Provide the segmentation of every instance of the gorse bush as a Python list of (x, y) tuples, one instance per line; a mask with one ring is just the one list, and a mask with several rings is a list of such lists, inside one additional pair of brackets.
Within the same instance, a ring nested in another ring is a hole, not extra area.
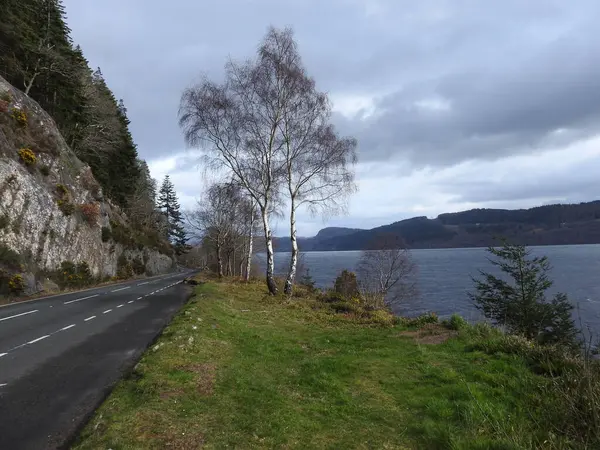
[(70, 261), (63, 261), (59, 270), (55, 278), (57, 282), (62, 289), (67, 288), (75, 288), (88, 286), (92, 284), (96, 281), (92, 274), (88, 263), (84, 261), (76, 264)]
[(56, 187), (56, 191), (60, 198), (62, 198), (68, 195), (69, 193), (68, 188), (63, 184), (57, 184)]
[(28, 118), (26, 112), (18, 108), (13, 108), (11, 112), (11, 116), (20, 127), (26, 127), (28, 122)]
[(21, 274), (15, 274), (9, 279), (8, 284), (9, 292), (13, 295), (20, 295), (24, 293), (25, 287), (25, 282)]
[(489, 248), (488, 250), (496, 259), (490, 261), (512, 279), (512, 283), (488, 273), (481, 272), (483, 280), (474, 280), (476, 292), (469, 295), (476, 307), (484, 313), (485, 317), (497, 324), (505, 326), (509, 332), (522, 335), (543, 344), (557, 344), (571, 346), (575, 345), (577, 332), (571, 316), (573, 307), (564, 293), (556, 294), (551, 300), (547, 299), (545, 293), (554, 284), (548, 277), (550, 267), (547, 257), (530, 257), (530, 251), (523, 246), (505, 243), (502, 248)]
[(22, 163), (29, 167), (33, 166), (37, 163), (37, 158), (35, 154), (31, 149), (27, 148), (21, 148), (18, 152), (19, 157)]

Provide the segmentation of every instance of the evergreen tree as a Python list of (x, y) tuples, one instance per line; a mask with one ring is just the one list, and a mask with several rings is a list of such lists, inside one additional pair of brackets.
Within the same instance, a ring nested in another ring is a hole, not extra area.
[(489, 247), (488, 252), (497, 259), (490, 259), (491, 263), (503, 272), (504, 277), (500, 278), (490, 273), (481, 272), (483, 279), (474, 281), (476, 292), (469, 295), (476, 307), (482, 311), (486, 317), (503, 326), (510, 332), (522, 335), (529, 339), (537, 341), (542, 344), (555, 344), (571, 346), (576, 344), (577, 331), (571, 315), (573, 307), (564, 293), (557, 293), (552, 299), (546, 298), (546, 292), (553, 284), (548, 275), (550, 267), (547, 257), (531, 257), (530, 252), (525, 246), (505, 244), (500, 248)]
[(182, 224), (182, 218), (178, 201), (174, 185), (171, 181), (169, 175), (166, 175), (159, 191), (158, 203), (158, 207), (163, 213), (167, 223), (166, 232), (166, 236), (176, 247), (179, 253), (185, 251), (187, 239), (185, 230)]

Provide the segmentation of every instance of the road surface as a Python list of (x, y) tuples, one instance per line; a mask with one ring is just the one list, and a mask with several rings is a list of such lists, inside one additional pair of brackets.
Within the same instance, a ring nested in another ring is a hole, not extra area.
[(181, 283), (190, 272), (166, 275), (144, 280), (139, 280), (15, 304), (0, 308), (0, 449), (13, 450), (37, 450), (63, 448), (128, 368), (132, 367), (142, 353), (185, 302), (191, 290)]

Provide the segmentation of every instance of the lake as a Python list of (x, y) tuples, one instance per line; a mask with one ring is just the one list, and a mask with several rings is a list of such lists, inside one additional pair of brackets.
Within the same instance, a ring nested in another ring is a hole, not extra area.
[[(419, 296), (415, 298), (393, 307), (395, 313), (410, 316), (432, 311), (443, 317), (457, 313), (471, 321), (480, 320), (481, 314), (473, 307), (466, 293), (473, 290), (472, 276), (477, 276), (480, 269), (490, 271), (492, 266), (487, 259), (488, 254), (484, 248), (469, 248), (467, 249), (434, 249), (412, 250), (412, 256), (418, 267), (418, 280)], [(576, 306), (575, 318), (578, 325), (580, 318), (584, 328), (588, 326), (596, 333), (600, 333), (600, 245), (574, 245), (570, 246), (556, 246), (530, 247), (534, 256), (547, 255), (553, 268), (550, 277), (555, 283), (550, 292), (565, 292)], [(341, 270), (345, 269), (354, 270), (360, 256), (361, 251), (347, 252), (307, 252), (302, 255), (303, 265), (308, 268), (318, 287), (322, 288), (330, 287)], [(289, 253), (275, 253), (276, 274), (284, 273), (289, 262)], [(264, 266), (265, 255), (260, 253), (257, 257), (260, 266)]]

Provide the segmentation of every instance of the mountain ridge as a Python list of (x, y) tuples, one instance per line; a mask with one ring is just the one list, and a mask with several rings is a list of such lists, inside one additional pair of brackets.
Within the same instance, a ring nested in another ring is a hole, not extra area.
[[(363, 250), (372, 242), (382, 235), (392, 235), (402, 238), (409, 248), (451, 248), (482, 247), (496, 244), (499, 237), (504, 237), (512, 242), (527, 245), (600, 244), (600, 200), (575, 204), (556, 204), (516, 210), (484, 208), (479, 208), (451, 213), (443, 213), (432, 219), (422, 216), (402, 220), (370, 229), (359, 229), (339, 227), (330, 227), (322, 229), (314, 237), (298, 238), (300, 251), (328, 251)], [(276, 251), (283, 252), (290, 250), (289, 238), (276, 238)]]

